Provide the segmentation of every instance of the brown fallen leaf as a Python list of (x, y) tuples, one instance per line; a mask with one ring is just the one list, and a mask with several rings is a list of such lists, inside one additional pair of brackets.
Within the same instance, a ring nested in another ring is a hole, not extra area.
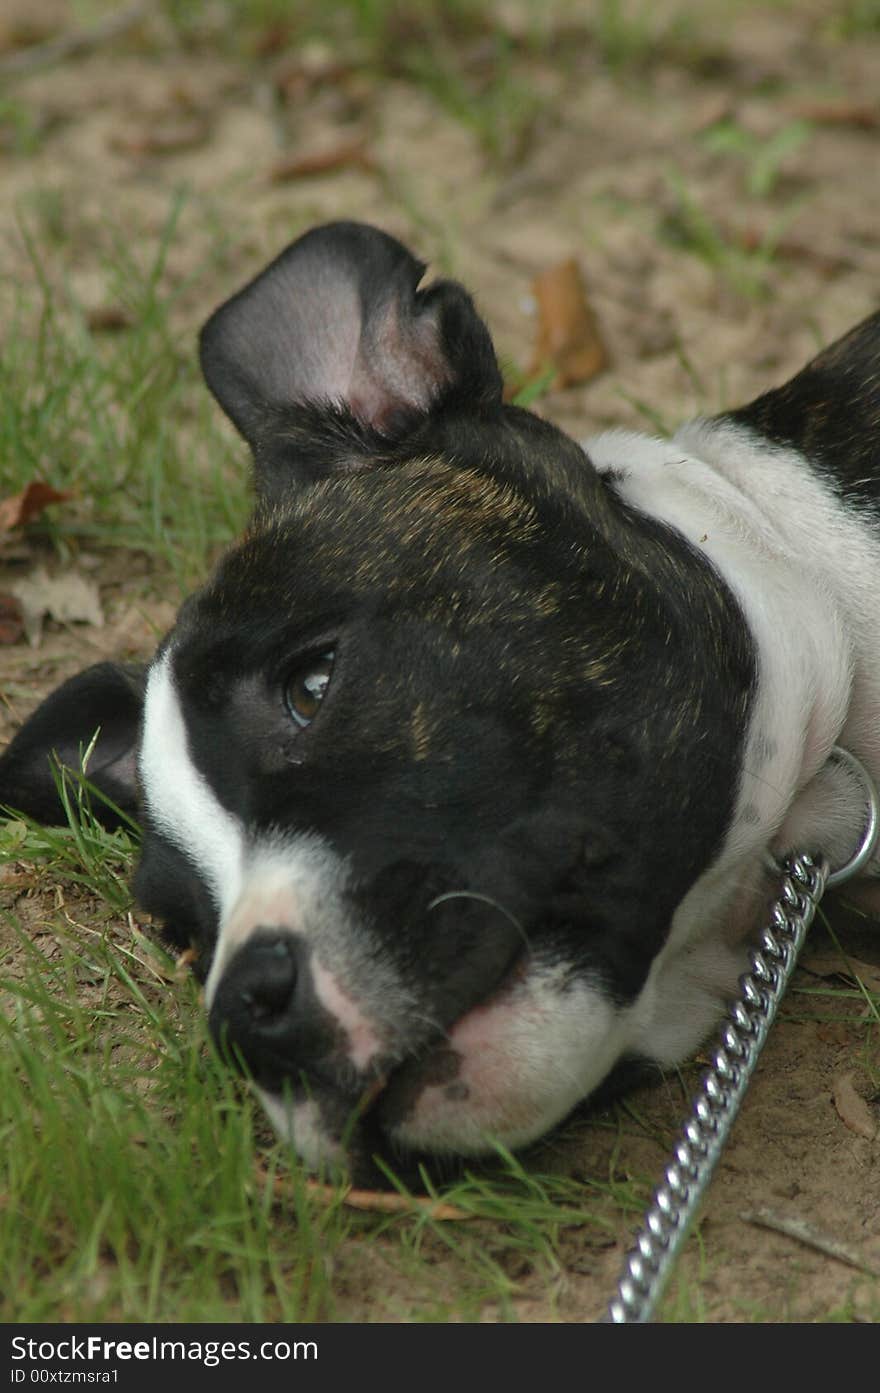
[[(842, 247), (833, 249), (819, 247), (809, 242), (793, 237), (781, 237), (773, 243), (773, 256), (788, 261), (803, 262), (811, 265), (822, 274), (828, 276), (848, 269), (855, 265), (853, 255)], [(732, 228), (725, 232), (731, 243), (748, 253), (760, 252), (767, 243), (767, 229), (748, 227), (740, 229)]]
[(811, 102), (799, 104), (792, 109), (792, 114), (800, 119), (826, 125), (847, 126), (863, 130), (873, 130), (880, 127), (880, 104), (872, 103), (856, 103), (845, 101), (837, 102)]
[(0, 645), (10, 645), (16, 643), (21, 637), (24, 631), (24, 618), (20, 603), (14, 595), (0, 592)]
[(44, 41), (52, 36), (53, 30), (45, 20), (21, 16), (0, 19), (0, 54), (26, 49)]
[(95, 306), (88, 311), (86, 317), (86, 322), (89, 329), (94, 332), (117, 332), (130, 328), (133, 322), (130, 313), (120, 306), (113, 305)]
[(287, 156), (276, 162), (270, 169), (268, 176), (271, 182), (276, 183), (332, 172), (342, 168), (359, 168), (368, 172), (376, 171), (377, 164), (367, 148), (367, 142), (363, 137), (304, 154)]
[(878, 1123), (872, 1115), (868, 1104), (857, 1091), (853, 1082), (853, 1073), (848, 1073), (835, 1078), (832, 1088), (832, 1094), (835, 1108), (842, 1121), (851, 1131), (872, 1141), (878, 1135)]
[(560, 388), (589, 381), (605, 369), (608, 363), (608, 357), (595, 316), (589, 304), (580, 268), (573, 258), (545, 271), (534, 280), (532, 288), (537, 303), (538, 327), (531, 374), (535, 374), (550, 361), (556, 368), (555, 387)]
[(87, 623), (99, 628), (105, 623), (97, 583), (74, 571), (68, 571), (51, 577), (43, 567), (38, 567), (28, 576), (13, 583), (11, 590), (20, 603), (26, 635), (32, 646), (37, 646), (41, 640), (43, 621), (47, 615), (61, 623)]
[(302, 54), (294, 58), (280, 63), (275, 72), (273, 81), (275, 89), (281, 100), (292, 105), (304, 100), (317, 88), (345, 84), (358, 69), (351, 62), (340, 60), (332, 55), (319, 53), (314, 57)]
[(50, 504), (68, 500), (73, 496), (70, 492), (57, 490), (45, 483), (34, 481), (27, 485), (24, 490), (0, 500), (0, 534), (15, 527), (24, 526)]
[(282, 19), (269, 23), (256, 37), (253, 44), (253, 51), (255, 58), (269, 58), (283, 51), (289, 46), (292, 35), (292, 26), (290, 20)]
[(120, 153), (136, 156), (164, 155), (192, 149), (205, 144), (210, 134), (210, 126), (206, 119), (200, 117), (112, 135), (108, 139), (109, 148)]
[(823, 979), (837, 977), (853, 983), (858, 979), (868, 991), (880, 994), (880, 967), (868, 963), (848, 955), (845, 961), (839, 954), (812, 952), (803, 956), (799, 962), (800, 969)]
[(816, 1031), (818, 1039), (824, 1044), (840, 1047), (847, 1047), (857, 1044), (859, 1037), (859, 1031), (853, 1026), (848, 1025), (842, 1021), (828, 1021), (817, 1024)]
[[(39, 881), (39, 874), (32, 865), (7, 861), (0, 868), (0, 883), (7, 889), (11, 888), (18, 892), (23, 892), (35, 887)], [(4, 834), (4, 854), (10, 854), (10, 829), (14, 838), (16, 829), (20, 827), (22, 835), (26, 834), (27, 829), (24, 823), (18, 823), (6, 822)]]

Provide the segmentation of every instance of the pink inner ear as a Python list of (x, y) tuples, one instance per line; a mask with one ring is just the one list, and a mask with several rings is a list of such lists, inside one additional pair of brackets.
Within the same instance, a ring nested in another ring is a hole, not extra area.
[(359, 339), (362, 332), (361, 307), (355, 284), (337, 280), (329, 293), (318, 276), (312, 284), (304, 284), (293, 307), (282, 301), (276, 306), (274, 336), (267, 332), (262, 350), (261, 379), (272, 385), (280, 400), (325, 401), (350, 404), (351, 384), (356, 374)]
[(396, 415), (403, 410), (426, 411), (451, 375), (441, 353), (435, 309), (425, 310), (417, 317), (409, 317), (402, 325), (398, 302), (391, 301), (372, 324), (365, 325), (357, 348), (350, 382), (342, 397), (354, 414), (380, 431), (392, 425)]

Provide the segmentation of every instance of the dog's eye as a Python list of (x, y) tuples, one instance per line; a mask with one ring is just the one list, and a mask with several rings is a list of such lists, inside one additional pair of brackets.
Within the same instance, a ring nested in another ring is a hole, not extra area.
[(285, 689), (285, 704), (290, 715), (301, 728), (308, 726), (313, 720), (326, 693), (333, 667), (334, 651), (329, 651), (305, 660), (289, 677)]

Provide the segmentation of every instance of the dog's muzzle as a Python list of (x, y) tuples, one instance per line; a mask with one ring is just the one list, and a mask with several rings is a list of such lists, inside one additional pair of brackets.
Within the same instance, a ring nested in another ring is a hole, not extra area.
[(363, 1183), (373, 1182), (372, 1155), (421, 1151), (423, 1133), (429, 1150), (473, 1154), (486, 1148), (481, 1133), (492, 1131), (494, 1097), (499, 1093), (507, 1113), (518, 1089), (512, 1061), (517, 1041), (517, 1009), (513, 999), (523, 981), (528, 960), (518, 944), (493, 974), (484, 993), (460, 1006), (447, 1023), (410, 1008), (403, 1023), (395, 1018), (389, 1002), (383, 1003), (390, 1016), (381, 1024), (371, 1019), (316, 956), (309, 939), (279, 926), (260, 926), (232, 956), (214, 990), (209, 1011), (209, 1027), (222, 1056), (254, 1082), (281, 1136), (291, 1142), (309, 1166), (343, 1167)]

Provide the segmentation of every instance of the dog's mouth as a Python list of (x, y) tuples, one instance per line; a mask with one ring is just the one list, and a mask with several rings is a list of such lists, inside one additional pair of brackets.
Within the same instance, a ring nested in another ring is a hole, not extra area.
[(335, 1072), (320, 1066), (296, 1076), (283, 1068), (264, 1072), (261, 1077), (252, 1074), (274, 1123), (310, 1167), (344, 1171), (358, 1184), (383, 1185), (383, 1161), (398, 1175), (408, 1175), (415, 1164), (442, 1151), (449, 1157), (458, 1154), (457, 1146), (439, 1147), (419, 1144), (414, 1120), (437, 1107), (464, 1115), (469, 1107), (469, 1085), (463, 1076), (469, 1066), (468, 1047), (463, 1041), (476, 1032), (491, 1037), (495, 1018), (508, 1010), (528, 972), (529, 952), (520, 950), (487, 995), (467, 1007), (442, 1033), (438, 1032), (418, 1050), (380, 1070), (354, 1093)]
[(469, 1090), (462, 1073), (465, 1056), (458, 1039), (480, 1018), (490, 1019), (494, 1011), (504, 1007), (528, 973), (529, 953), (522, 950), (487, 995), (468, 1007), (447, 1029), (442, 1036), (371, 1081), (363, 1093), (357, 1107), (358, 1121), (382, 1138), (388, 1138), (413, 1115), (427, 1089), (441, 1090), (447, 1102), (467, 1106)]

